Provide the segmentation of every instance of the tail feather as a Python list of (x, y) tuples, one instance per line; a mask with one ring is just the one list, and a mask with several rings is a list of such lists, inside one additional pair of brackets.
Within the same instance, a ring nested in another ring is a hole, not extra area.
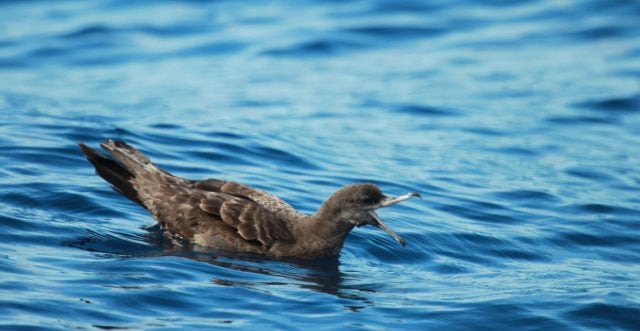
[(150, 172), (160, 170), (152, 164), (148, 157), (147, 157), (123, 141), (118, 141), (109, 139), (100, 144), (105, 150), (126, 168), (135, 174), (142, 172)]
[(131, 180), (135, 178), (134, 174), (121, 164), (105, 156), (99, 152), (81, 143), (79, 145), (82, 152), (89, 161), (94, 165), (97, 174), (103, 178), (112, 185), (115, 190), (138, 204), (143, 205), (136, 190), (131, 182)]

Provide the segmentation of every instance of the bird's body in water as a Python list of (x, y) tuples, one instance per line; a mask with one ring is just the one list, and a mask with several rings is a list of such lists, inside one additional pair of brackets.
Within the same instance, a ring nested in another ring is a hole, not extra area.
[(354, 226), (371, 225), (382, 228), (404, 246), (405, 241), (385, 226), (377, 215), (375, 209), (385, 207), (418, 195), (417, 193), (409, 193), (397, 198), (387, 198), (375, 184), (351, 184), (340, 189), (324, 202), (314, 215), (303, 215), (281, 199), (260, 190), (234, 182), (215, 179), (197, 181), (180, 178), (158, 168), (144, 155), (124, 142), (108, 140), (100, 144), (114, 159), (109, 158), (81, 143), (80, 149), (96, 169), (96, 173), (110, 183), (115, 190), (147, 209), (162, 228), (172, 235), (196, 244), (230, 252), (255, 253), (274, 257), (319, 258), (339, 255), (345, 239)]

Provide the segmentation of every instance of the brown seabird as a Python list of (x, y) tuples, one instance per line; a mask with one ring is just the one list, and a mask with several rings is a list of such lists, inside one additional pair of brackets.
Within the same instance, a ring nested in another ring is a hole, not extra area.
[(122, 141), (107, 140), (100, 144), (114, 159), (109, 158), (84, 144), (79, 144), (82, 152), (95, 167), (96, 173), (112, 185), (115, 190), (148, 210), (162, 228), (171, 235), (196, 244), (230, 252), (255, 253), (274, 257), (319, 258), (339, 255), (345, 239), (354, 226), (371, 225), (381, 228), (397, 241), (404, 246), (406, 242), (385, 225), (376, 213), (376, 209), (386, 207), (419, 195), (413, 192), (394, 198), (387, 198), (376, 185), (370, 183), (345, 185), (326, 200), (314, 215), (303, 215), (279, 198), (260, 190), (235, 182), (216, 179), (190, 180), (177, 177), (155, 166), (146, 156)]

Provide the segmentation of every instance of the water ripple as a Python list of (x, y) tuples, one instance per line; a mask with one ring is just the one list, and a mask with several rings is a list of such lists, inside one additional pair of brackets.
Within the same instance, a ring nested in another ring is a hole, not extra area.
[(639, 317), (640, 309), (605, 303), (594, 303), (585, 305), (573, 311), (567, 312), (567, 317), (574, 319), (578, 323), (584, 326), (601, 329), (606, 328), (615, 328), (620, 327), (632, 330), (640, 324), (640, 319)]
[(640, 96), (634, 95), (635, 96), (623, 97), (617, 97), (591, 101), (587, 101), (576, 104), (576, 106), (595, 110), (602, 111), (620, 113), (631, 113), (635, 112), (640, 111)]
[(392, 40), (417, 38), (424, 37), (432, 37), (441, 35), (447, 32), (447, 29), (440, 29), (433, 27), (403, 26), (393, 25), (395, 26), (367, 26), (344, 29), (345, 32), (357, 34), (369, 37), (374, 37)]
[(332, 39), (317, 39), (319, 40), (305, 41), (293, 44), (284, 48), (278, 48), (264, 51), (263, 54), (267, 55), (280, 57), (281, 56), (293, 56), (297, 57), (302, 56), (317, 56), (339, 54), (342, 52), (353, 51), (364, 46), (364, 45), (354, 42), (346, 40)]

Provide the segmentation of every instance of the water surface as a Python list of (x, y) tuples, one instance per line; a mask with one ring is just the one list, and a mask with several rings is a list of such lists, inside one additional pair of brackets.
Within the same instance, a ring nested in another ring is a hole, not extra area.
[[(640, 319), (640, 5), (630, 1), (344, 1), (340, 2), (114, 1), (3, 2), (0, 6), (0, 309), (2, 329), (136, 329), (275, 328), (280, 329), (581, 330), (585, 329), (638, 330)], [(383, 220), (410, 243), (404, 249), (378, 229), (359, 228), (351, 233), (338, 260), (303, 262), (232, 256), (177, 247), (146, 228), (154, 223), (146, 212), (111, 190), (79, 153), (77, 142), (96, 145), (105, 138), (123, 139), (142, 150), (166, 170), (190, 178), (220, 177), (267, 189), (308, 214), (341, 185), (363, 181), (378, 183), (389, 196), (417, 190), (425, 197), (380, 212)]]

